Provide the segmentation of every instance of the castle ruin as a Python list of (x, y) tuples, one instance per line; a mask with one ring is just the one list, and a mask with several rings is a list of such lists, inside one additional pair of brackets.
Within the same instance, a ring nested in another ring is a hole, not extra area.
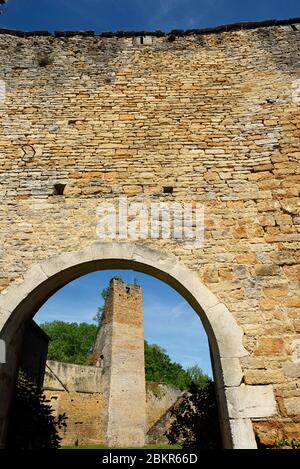
[[(300, 19), (293, 20), (232, 25), (208, 30), (175, 31), (171, 33), (111, 33), (96, 35), (92, 32), (41, 32), (0, 31), (0, 198), (0, 339), (5, 345), (5, 363), (0, 363), (0, 446), (4, 448), (22, 341), (28, 322), (44, 302), (56, 291), (75, 278), (98, 269), (129, 268), (152, 275), (174, 287), (192, 306), (203, 322), (210, 344), (224, 448), (256, 448), (258, 443), (273, 444), (282, 439), (300, 439), (299, 240)], [(204, 244), (188, 248), (177, 238), (109, 236), (100, 239), (97, 231), (99, 203), (118, 203), (120, 194), (133, 203), (140, 201), (202, 203), (205, 207), (205, 237)]]
[[(144, 341), (142, 299), (142, 292), (140, 286), (127, 284), (120, 280), (113, 278), (110, 283), (98, 333), (96, 339), (92, 359), (93, 366), (76, 365), (51, 361), (47, 362), (44, 384), (44, 391), (56, 414), (65, 413), (68, 418), (66, 428), (61, 431), (62, 445), (104, 444), (109, 447), (141, 447), (150, 442), (148, 434), (162, 442), (167, 441), (162, 431), (157, 431), (156, 426), (182, 394), (179, 390), (159, 383), (147, 383), (147, 395), (146, 390), (144, 359)], [(163, 424), (163, 430), (167, 428), (169, 421)]]
[(141, 288), (136, 285), (128, 285), (117, 279), (112, 279), (110, 284), (99, 331), (95, 344), (94, 355), (95, 364), (101, 367), (105, 408), (104, 413), (106, 444), (111, 447), (142, 447), (145, 443), (146, 409), (146, 398), (144, 352), (144, 336), (142, 302), (142, 295)]

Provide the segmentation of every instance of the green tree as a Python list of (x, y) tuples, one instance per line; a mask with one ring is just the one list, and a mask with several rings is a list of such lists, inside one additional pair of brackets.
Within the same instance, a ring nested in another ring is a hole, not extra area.
[(166, 434), (170, 444), (180, 443), (185, 450), (218, 449), (222, 449), (217, 407), (213, 382), (209, 382), (207, 385), (201, 388), (194, 383), (192, 383), (187, 394), (183, 399), (179, 405), (174, 407), (171, 413), (174, 419), (169, 430)]
[(24, 374), (20, 373), (18, 379), (15, 396), (13, 404), (7, 442), (8, 449), (19, 450), (29, 450), (53, 448), (59, 448), (61, 439), (59, 436), (59, 429), (66, 426), (66, 418), (65, 414), (61, 414), (56, 418), (52, 415), (53, 411), (42, 391), (40, 390), (27, 379)]
[(209, 381), (209, 377), (203, 374), (200, 368), (196, 365), (186, 371), (179, 363), (173, 362), (164, 349), (155, 344), (149, 345), (147, 341), (145, 341), (145, 372), (147, 381), (152, 381), (166, 383), (183, 390), (188, 388), (194, 379), (199, 385), (204, 385)]
[(55, 360), (68, 363), (81, 364), (89, 364), (97, 332), (97, 326), (93, 324), (83, 323), (68, 323), (61, 321), (52, 321), (41, 325), (41, 328), (48, 334), (51, 339), (49, 344), (48, 355), (48, 360)]
[(208, 375), (204, 374), (201, 368), (196, 364), (192, 366), (187, 368), (186, 371), (190, 378), (190, 383), (194, 383), (200, 388), (204, 388), (211, 380)]
[[(50, 339), (48, 351), (48, 359), (69, 363), (89, 365), (98, 329), (95, 324), (81, 323), (68, 323), (61, 321), (54, 321), (41, 324), (41, 328), (49, 335)], [(207, 375), (203, 374), (202, 370), (196, 365), (185, 370), (179, 363), (173, 362), (165, 350), (155, 344), (149, 345), (146, 340), (144, 349), (145, 357), (145, 370), (146, 380), (150, 381), (166, 383), (183, 390), (188, 388), (193, 380), (199, 386), (205, 386), (209, 379)]]

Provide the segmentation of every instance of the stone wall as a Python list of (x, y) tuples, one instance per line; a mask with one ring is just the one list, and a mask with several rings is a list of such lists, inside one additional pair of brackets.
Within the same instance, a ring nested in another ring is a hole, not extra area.
[(104, 416), (104, 401), (101, 372), (99, 367), (76, 365), (47, 360), (44, 382), (44, 394), (54, 410), (54, 416), (65, 413), (67, 417), (67, 427), (60, 430), (60, 435), (62, 439), (61, 444), (65, 446), (70, 445), (84, 445), (104, 443), (105, 439)]
[[(67, 417), (67, 427), (60, 432), (62, 446), (76, 445), (106, 444), (105, 399), (101, 368), (93, 366), (87, 366), (75, 365), (53, 361), (47, 361), (44, 385), (44, 393), (54, 410), (55, 415), (65, 413)], [(179, 390), (163, 384), (148, 382), (146, 386), (146, 413), (147, 417), (146, 432), (155, 425), (182, 394)], [(164, 443), (165, 439), (162, 432), (155, 432), (157, 443)]]
[[(171, 38), (153, 37), (150, 45), (139, 46), (133, 38), (27, 36), (22, 38), (7, 34), (0, 35), (0, 78), (6, 82), (6, 99), (0, 103), (0, 212), (0, 287), (2, 294), (9, 285), (21, 283), (26, 272), (35, 264), (63, 253), (81, 250), (98, 240), (96, 209), (100, 202), (111, 201), (121, 193), (134, 202), (142, 197), (150, 201), (203, 202), (206, 208), (205, 241), (204, 246), (187, 249), (177, 240), (140, 240), (144, 244), (165, 253), (171, 253), (188, 268), (192, 270), (229, 310), (244, 333), (243, 343), (249, 355), (240, 360), (243, 372), (238, 385), (243, 379), (248, 394), (265, 384), (276, 397), (277, 407), (273, 419), (258, 416), (259, 422), (249, 410), (232, 409), (233, 415), (252, 418), (256, 432), (274, 442), (278, 438), (300, 435), (299, 408), (299, 330), (299, 228), (300, 116), (299, 81), (300, 39), (299, 24), (295, 24)], [(65, 185), (64, 194), (60, 196), (57, 184)], [(173, 194), (164, 194), (164, 187), (173, 187)]]
[(157, 423), (165, 412), (172, 407), (182, 394), (182, 392), (178, 389), (174, 388), (171, 386), (160, 383), (152, 382), (146, 382), (146, 393), (147, 427), (147, 432)]
[(101, 321), (101, 325), (97, 336), (93, 353), (93, 359), (101, 368), (101, 375), (104, 398), (104, 422), (106, 439), (105, 443), (110, 447), (143, 447), (145, 443), (146, 409), (146, 399), (144, 353), (144, 334), (141, 286), (126, 284), (120, 280), (113, 278), (110, 282)]
[(169, 429), (173, 418), (171, 414), (171, 409), (180, 402), (184, 393), (178, 389), (174, 388), (171, 386), (160, 383), (150, 382), (146, 382), (147, 398), (146, 404), (147, 414), (147, 429), (146, 440), (147, 444), (168, 444), (169, 442), (165, 434)]
[(40, 388), (42, 388), (43, 384), (48, 350), (49, 337), (34, 321), (30, 321), (27, 326), (21, 352), (20, 369), (25, 374), (28, 379)]
[(70, 392), (93, 393), (102, 391), (102, 381), (101, 370), (99, 367), (80, 365), (66, 363), (50, 360), (46, 361), (46, 367), (43, 387), (45, 390), (52, 389)]
[[(163, 444), (169, 444), (169, 441), (166, 435), (169, 432), (171, 425), (174, 421), (173, 411), (178, 409), (184, 399), (188, 394), (188, 392), (181, 392), (177, 397), (177, 399), (169, 402), (171, 405), (167, 408), (165, 410), (153, 424), (149, 429), (147, 433), (147, 443), (152, 445)], [(173, 392), (177, 390), (172, 390)]]
[(67, 418), (66, 422), (67, 426), (59, 431), (62, 446), (87, 445), (104, 444), (106, 436), (103, 421), (104, 406), (103, 393), (97, 393), (68, 392), (53, 389), (45, 391), (44, 394), (49, 401), (54, 411), (54, 415), (66, 414)]

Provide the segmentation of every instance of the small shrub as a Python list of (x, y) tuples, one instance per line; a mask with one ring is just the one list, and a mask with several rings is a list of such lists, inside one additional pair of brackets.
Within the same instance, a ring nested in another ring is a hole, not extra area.
[(295, 439), (290, 440), (286, 439), (281, 439), (283, 440), (280, 440), (275, 443), (275, 447), (276, 449), (285, 447), (293, 449), (300, 449), (300, 441), (299, 441)]
[(60, 415), (56, 418), (52, 415), (53, 411), (42, 391), (40, 390), (26, 378), (24, 374), (20, 373), (18, 380), (15, 398), (14, 400), (12, 414), (8, 436), (7, 447), (16, 450), (30, 450), (52, 448), (59, 448), (61, 439), (58, 433), (59, 429), (66, 426), (66, 418), (65, 414)]
[(199, 387), (193, 382), (189, 389), (189, 393), (182, 401), (178, 407), (175, 407), (171, 413), (174, 419), (166, 436), (171, 444), (181, 443), (183, 449), (188, 450), (215, 449), (221, 449), (222, 447), (217, 407), (213, 382), (209, 382), (205, 387)]

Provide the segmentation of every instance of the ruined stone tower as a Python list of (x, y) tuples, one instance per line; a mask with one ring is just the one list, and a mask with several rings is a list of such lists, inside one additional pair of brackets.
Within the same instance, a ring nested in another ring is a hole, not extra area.
[(103, 391), (104, 397), (104, 432), (106, 436), (106, 444), (111, 447), (142, 447), (145, 443), (146, 399), (144, 361), (144, 338), (141, 288), (136, 285), (128, 285), (117, 279), (111, 279), (101, 324), (96, 341), (94, 351), (94, 363), (102, 368)]

